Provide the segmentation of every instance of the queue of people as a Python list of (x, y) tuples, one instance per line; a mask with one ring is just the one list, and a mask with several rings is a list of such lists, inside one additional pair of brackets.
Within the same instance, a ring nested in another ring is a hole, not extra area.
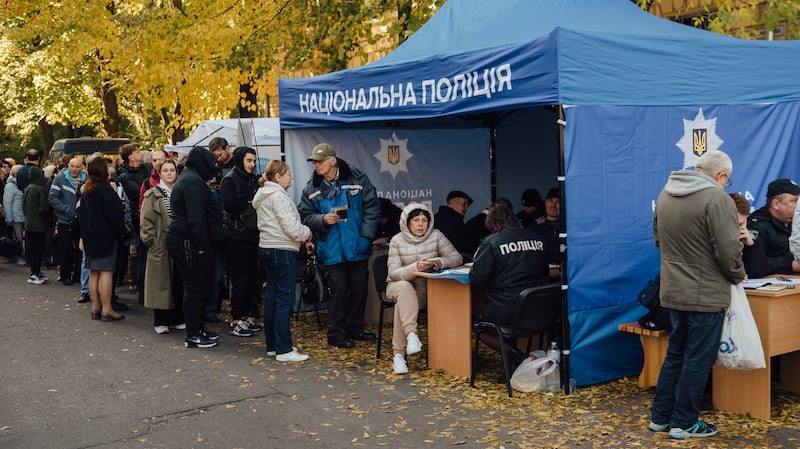
[[(328, 310), (328, 345), (352, 349), (355, 340), (374, 341), (376, 335), (363, 329), (369, 271), (367, 264), (374, 242), (380, 240), (390, 245), (388, 297), (397, 301), (393, 340), (395, 373), (402, 374), (408, 370), (404, 355), (419, 353), (423, 346), (416, 329), (416, 317), (426, 298), (425, 280), (414, 276), (413, 271), (456, 266), (473, 257), (478, 241), (495, 232), (485, 211), (473, 219), (479, 237), (461, 252), (451, 241), (464, 242), (473, 238), (463, 225), (464, 215), (473, 200), (463, 191), (452, 191), (436, 217), (426, 205), (411, 204), (402, 211), (388, 201), (380, 201), (367, 175), (337, 156), (334, 148), (325, 142), (312, 149), (309, 159), (316, 171), (304, 188), (300, 205), (293, 204), (286, 191), (292, 183), (291, 167), (280, 161), (272, 161), (259, 179), (255, 173), (256, 151), (242, 146), (232, 153), (226, 140), (215, 137), (208, 148), (195, 148), (180, 162), (160, 150), (145, 155), (137, 142), (121, 146), (116, 165), (99, 153), (84, 160), (77, 157), (63, 161), (45, 187), (45, 172), (38, 168), (38, 151), (30, 150), (22, 167), (9, 162), (9, 179), (5, 182), (9, 225), (25, 229), (27, 262), (31, 265), (30, 283), (39, 284), (49, 281), (40, 271), (47, 217), (52, 215), (60, 282), (69, 285), (81, 282), (80, 303), (91, 303), (90, 318), (105, 321), (120, 321), (127, 306), (119, 301), (115, 291), (127, 277), (145, 307), (153, 309), (153, 328), (158, 335), (184, 329), (186, 347), (210, 348), (218, 344), (220, 336), (205, 325), (217, 323), (223, 279), (229, 279), (231, 310), (229, 335), (249, 338), (262, 329), (256, 322), (259, 304), (263, 304), (267, 353), (281, 361), (299, 362), (308, 359), (293, 344), (288, 321), (294, 301), (298, 250), (315, 251), (331, 294)], [(489, 209), (502, 207), (513, 218), (510, 201), (502, 200)], [(266, 280), (263, 302), (258, 298), (262, 280)], [(19, 195), (24, 210), (17, 216)], [(547, 252), (555, 248), (548, 240)]]

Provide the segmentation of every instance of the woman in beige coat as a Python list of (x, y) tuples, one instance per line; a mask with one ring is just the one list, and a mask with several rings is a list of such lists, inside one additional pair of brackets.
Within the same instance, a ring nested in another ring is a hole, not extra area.
[(166, 248), (166, 233), (170, 220), (170, 198), (172, 187), (177, 177), (177, 168), (174, 161), (165, 161), (159, 169), (160, 183), (145, 192), (140, 213), (140, 236), (143, 243), (148, 248), (145, 274), (144, 297), (144, 306), (153, 309), (155, 333), (161, 334), (169, 332), (170, 327), (177, 329), (185, 329), (182, 307), (181, 283), (178, 272), (174, 268)]
[(436, 270), (461, 265), (462, 257), (458, 251), (438, 229), (434, 229), (433, 215), (426, 205), (412, 202), (403, 209), (400, 220), (401, 232), (393, 237), (390, 243), (388, 258), (387, 297), (396, 302), (394, 310), (394, 322), (392, 344), (394, 353), (393, 366), (395, 374), (404, 374), (408, 372), (405, 354), (414, 354), (421, 351), (422, 345), (417, 334), (417, 320), (420, 304), (425, 304), (427, 300), (427, 279), (415, 276), (414, 272), (432, 269)]

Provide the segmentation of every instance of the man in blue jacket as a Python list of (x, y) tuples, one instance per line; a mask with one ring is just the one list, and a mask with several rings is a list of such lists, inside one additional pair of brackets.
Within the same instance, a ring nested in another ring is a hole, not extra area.
[(55, 211), (57, 220), (56, 249), (59, 265), (60, 278), (62, 283), (69, 286), (80, 280), (81, 263), (81, 253), (78, 249), (76, 236), (79, 236), (79, 229), (72, 229), (73, 219), (76, 213), (76, 206), (80, 193), (80, 187), (85, 181), (86, 177), (82, 160), (78, 158), (72, 158), (68, 165), (68, 170), (64, 170), (54, 179), (48, 195), (48, 201), (51, 207)]
[(372, 244), (379, 224), (381, 208), (374, 188), (365, 174), (338, 158), (332, 146), (325, 142), (314, 147), (308, 160), (314, 164), (315, 172), (304, 189), (299, 210), (303, 221), (317, 236), (317, 258), (321, 263), (331, 295), (328, 307), (328, 344), (342, 348), (353, 348), (355, 340), (370, 341), (376, 339), (375, 334), (364, 331), (364, 312), (367, 294), (368, 272), (368, 259), (372, 250)]

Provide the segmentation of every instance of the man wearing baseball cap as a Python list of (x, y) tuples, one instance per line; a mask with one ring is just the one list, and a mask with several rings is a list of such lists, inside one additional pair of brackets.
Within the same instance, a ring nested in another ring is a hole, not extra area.
[(754, 241), (754, 245), (745, 247), (743, 253), (745, 268), (749, 278), (758, 278), (773, 274), (791, 274), (800, 271), (800, 263), (794, 260), (789, 245), (793, 217), (800, 192), (800, 187), (792, 180), (783, 178), (775, 180), (768, 185), (766, 205), (749, 215), (747, 226)]
[(303, 191), (299, 210), (303, 223), (315, 233), (317, 257), (322, 266), (331, 295), (328, 307), (328, 322), (327, 337), (329, 345), (344, 348), (354, 348), (354, 340), (370, 341), (376, 339), (375, 333), (364, 332), (364, 315), (367, 295), (368, 273), (368, 260), (372, 250), (372, 242), (377, 232), (381, 213), (381, 207), (375, 189), (365, 174), (337, 156), (331, 144), (321, 143), (313, 148), (308, 160), (313, 163), (315, 172)]

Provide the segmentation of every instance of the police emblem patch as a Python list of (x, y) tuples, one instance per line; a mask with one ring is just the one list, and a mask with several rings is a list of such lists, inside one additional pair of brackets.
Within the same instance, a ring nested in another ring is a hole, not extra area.
[(380, 150), (373, 156), (379, 160), (381, 165), (380, 172), (389, 172), (395, 179), (399, 172), (408, 172), (407, 161), (414, 155), (408, 151), (408, 139), (399, 139), (394, 131), (388, 140), (380, 139)]
[(683, 168), (693, 167), (698, 158), (709, 151), (718, 150), (724, 141), (716, 134), (716, 124), (717, 118), (707, 119), (704, 117), (703, 110), (699, 109), (698, 113), (693, 120), (683, 119), (684, 133), (676, 145), (684, 154), (684, 161)]

